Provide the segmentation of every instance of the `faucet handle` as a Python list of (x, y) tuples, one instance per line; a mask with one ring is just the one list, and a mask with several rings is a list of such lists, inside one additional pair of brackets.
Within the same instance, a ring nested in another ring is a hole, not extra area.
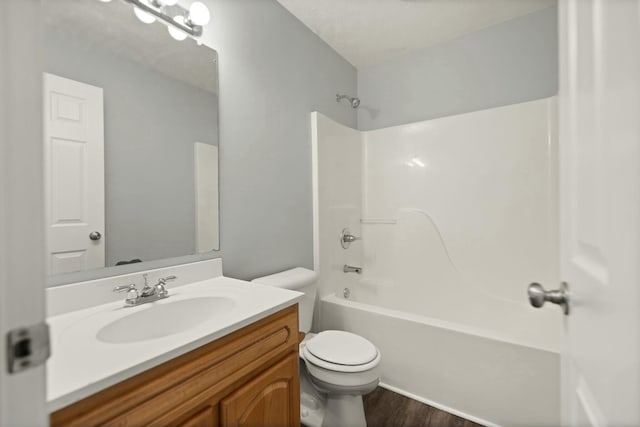
[(158, 279), (158, 283), (155, 286), (156, 292), (159, 297), (165, 297), (168, 295), (168, 291), (166, 290), (165, 286), (168, 281), (172, 281), (177, 279), (177, 277), (172, 275), (173, 276), (166, 276), (168, 277)]
[(361, 240), (361, 238), (351, 234), (349, 228), (344, 228), (341, 233), (340, 236), (340, 243), (343, 249), (348, 249), (351, 243), (355, 242), (357, 240)]
[(162, 284), (163, 285), (170, 281), (173, 281), (177, 279), (177, 276), (173, 275), (158, 279), (158, 284)]
[(131, 284), (127, 285), (123, 285), (117, 286), (111, 291), (116, 292), (127, 292), (127, 297), (125, 301), (125, 306), (129, 307), (131, 306), (135, 306), (138, 299), (140, 295), (137, 288), (135, 284)]
[(137, 291), (137, 288), (135, 284), (130, 284), (128, 285), (122, 285), (114, 287), (112, 291), (115, 292), (135, 291)]

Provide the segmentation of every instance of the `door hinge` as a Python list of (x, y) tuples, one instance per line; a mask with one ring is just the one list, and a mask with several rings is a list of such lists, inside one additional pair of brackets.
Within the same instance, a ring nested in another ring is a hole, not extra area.
[(35, 325), (13, 329), (7, 333), (7, 347), (8, 373), (17, 373), (40, 365), (46, 362), (50, 354), (50, 349), (49, 326), (44, 322)]

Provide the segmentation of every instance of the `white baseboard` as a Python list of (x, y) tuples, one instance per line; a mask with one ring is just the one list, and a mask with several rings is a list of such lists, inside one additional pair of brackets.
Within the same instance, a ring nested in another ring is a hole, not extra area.
[(500, 427), (499, 425), (455, 409), (439, 403), (430, 400), (406, 391), (382, 382), (379, 385), (379, 386), (412, 399), (441, 410), (487, 427)]

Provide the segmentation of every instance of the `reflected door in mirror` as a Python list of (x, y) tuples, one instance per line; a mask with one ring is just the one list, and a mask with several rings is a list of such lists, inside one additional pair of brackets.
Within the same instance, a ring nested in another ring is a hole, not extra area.
[(45, 73), (43, 82), (44, 94), (45, 194), (46, 200), (48, 274), (58, 274), (105, 267), (104, 225), (105, 221), (104, 204), (104, 170), (103, 89), (76, 81)]

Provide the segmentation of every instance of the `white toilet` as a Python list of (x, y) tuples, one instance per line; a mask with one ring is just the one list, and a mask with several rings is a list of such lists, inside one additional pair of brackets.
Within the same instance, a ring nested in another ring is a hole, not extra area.
[(330, 330), (314, 334), (310, 333), (317, 290), (317, 273), (303, 268), (295, 268), (283, 272), (254, 279), (254, 283), (296, 290), (305, 294), (299, 305), (299, 330), (307, 334), (300, 346), (301, 370), (300, 374), (301, 392), (301, 422), (308, 427), (366, 427), (362, 395), (374, 390), (379, 381), (379, 370), (380, 352), (372, 343), (359, 335), (343, 331)]

